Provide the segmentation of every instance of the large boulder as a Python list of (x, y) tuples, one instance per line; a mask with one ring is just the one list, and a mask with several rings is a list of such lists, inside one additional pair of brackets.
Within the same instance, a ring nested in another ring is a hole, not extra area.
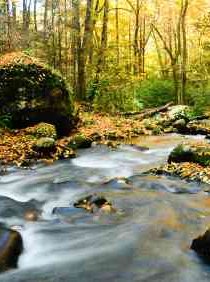
[(17, 266), (19, 255), (22, 253), (23, 249), (23, 244), (21, 235), (16, 231), (14, 230), (8, 229), (2, 226), (0, 226), (0, 271), (5, 271), (12, 268), (16, 268)]
[(0, 119), (5, 117), (9, 119), (11, 127), (16, 128), (23, 128), (41, 122), (51, 123), (55, 125), (59, 135), (66, 135), (71, 129), (75, 122), (73, 110), (73, 104), (70, 92), (66, 83), (59, 74), (26, 55), (22, 53), (12, 56), (5, 55), (6, 58), (0, 58)]

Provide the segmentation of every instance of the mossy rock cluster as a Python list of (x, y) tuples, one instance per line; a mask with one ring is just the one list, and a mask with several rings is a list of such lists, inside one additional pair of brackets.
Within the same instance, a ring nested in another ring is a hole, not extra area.
[(205, 143), (198, 143), (194, 144), (181, 144), (176, 147), (171, 153), (169, 156), (168, 161), (169, 163), (173, 162), (177, 163), (186, 162), (191, 162), (196, 163), (202, 166), (210, 166), (210, 145)]
[(185, 179), (189, 181), (194, 181), (203, 183), (210, 184), (210, 144), (204, 142), (192, 142), (178, 145), (170, 154), (168, 159), (168, 163), (157, 168), (150, 170), (150, 174), (151, 173), (158, 175), (167, 174), (165, 175), (177, 176), (181, 178), (181, 179)]
[[(50, 123), (55, 125), (59, 135), (67, 135), (75, 123), (74, 110), (71, 94), (66, 83), (62, 77), (57, 73), (39, 63), (27, 59), (23, 56), (22, 60), (9, 63), (8, 61), (4, 65), (0, 64), (0, 121), (2, 117), (6, 117), (10, 122), (11, 127), (16, 128), (23, 128), (42, 122)], [(1, 57), (1, 61), (5, 61)]]

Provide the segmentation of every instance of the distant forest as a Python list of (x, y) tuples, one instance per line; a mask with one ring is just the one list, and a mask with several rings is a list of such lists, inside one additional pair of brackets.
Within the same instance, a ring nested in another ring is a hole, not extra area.
[[(96, 109), (114, 112), (118, 110), (133, 110), (149, 106), (156, 106), (172, 100), (179, 104), (191, 104), (198, 108), (205, 107), (210, 99), (210, 86), (209, 82), (210, 70), (210, 3), (206, 0), (189, 1), (185, 0), (72, 0), (0, 0), (0, 54), (22, 50), (27, 54), (35, 57), (59, 71), (68, 81), (77, 100), (84, 101), (90, 101)], [(113, 102), (111, 107), (107, 107), (109, 101)]]

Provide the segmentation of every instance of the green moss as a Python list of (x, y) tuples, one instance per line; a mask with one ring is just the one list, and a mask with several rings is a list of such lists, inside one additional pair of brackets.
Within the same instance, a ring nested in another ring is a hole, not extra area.
[(68, 146), (73, 149), (83, 148), (87, 148), (91, 147), (92, 140), (84, 135), (82, 134), (78, 134), (76, 135), (75, 135), (69, 143)]
[(52, 138), (47, 137), (43, 137), (39, 139), (38, 139), (36, 143), (35, 144), (36, 147), (40, 149), (43, 148), (53, 148), (55, 145), (55, 140)]
[(32, 134), (33, 135), (38, 138), (43, 137), (47, 137), (55, 139), (57, 138), (57, 134), (55, 126), (47, 123), (39, 123), (39, 124), (29, 129), (28, 132)]

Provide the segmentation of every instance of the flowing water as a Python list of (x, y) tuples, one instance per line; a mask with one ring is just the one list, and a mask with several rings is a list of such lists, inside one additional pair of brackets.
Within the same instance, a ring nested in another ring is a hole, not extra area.
[[(27, 282), (68, 281), (168, 281), (210, 281), (210, 266), (203, 263), (189, 247), (193, 238), (204, 232), (210, 223), (210, 198), (208, 193), (209, 187), (187, 182), (172, 178), (141, 174), (146, 170), (166, 161), (168, 154), (183, 137), (175, 136), (169, 137), (152, 137), (139, 140), (140, 144), (149, 146), (150, 150), (140, 151), (135, 146), (123, 145), (115, 151), (102, 146), (98, 146), (80, 151), (77, 159), (60, 161), (50, 166), (38, 166), (30, 170), (10, 169), (10, 174), (0, 177), (0, 221), (19, 229), (22, 235), (24, 243), (24, 253), (20, 256), (18, 269), (0, 274), (0, 281), (23, 281)], [(117, 209), (116, 213), (109, 215), (100, 213), (90, 214), (80, 209), (73, 208), (74, 201), (83, 196), (95, 193), (105, 196)], [(36, 222), (25, 222), (19, 209), (32, 203), (42, 208), (42, 218)], [(53, 207), (67, 207), (56, 214), (52, 214)], [(8, 211), (8, 206), (13, 207), (15, 202), (16, 212)], [(114, 177), (126, 177), (128, 181), (120, 179)], [(33, 199), (37, 201), (28, 202)]]

